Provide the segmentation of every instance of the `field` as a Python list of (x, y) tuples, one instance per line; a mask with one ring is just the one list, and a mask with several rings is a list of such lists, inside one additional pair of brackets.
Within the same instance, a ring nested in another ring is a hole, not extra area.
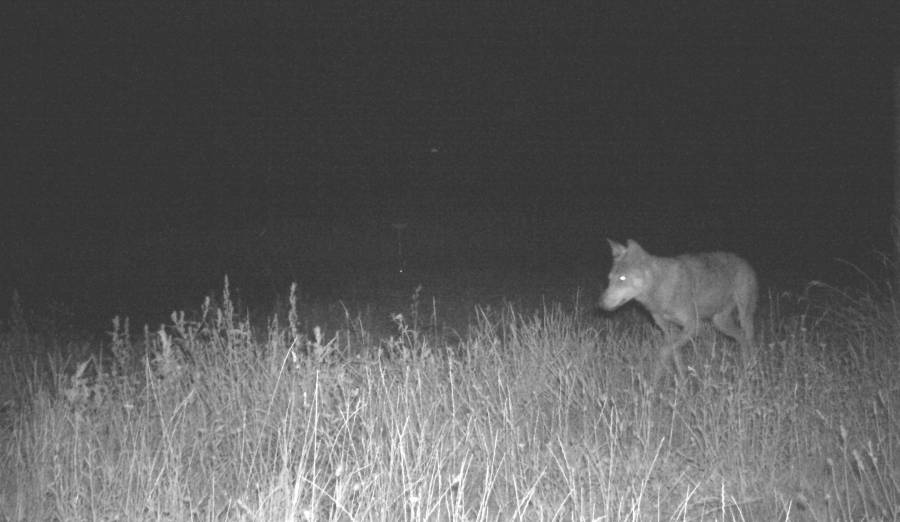
[[(0, 8), (3, 73), (0, 90), (0, 522), (663, 521), (900, 521), (900, 69), (889, 5), (767, 2), (764, 9), (732, 3), (539, 2), (177, 2), (18, 2)], [(753, 299), (751, 271), (729, 255), (698, 256), (678, 266), (614, 256), (631, 239), (656, 257), (731, 251), (752, 266), (761, 290), (752, 340), (714, 311), (736, 299), (745, 316)], [(656, 372), (668, 317), (689, 326), (675, 375)], [(641, 297), (662, 328), (641, 307), (613, 299), (664, 279)], [(695, 333), (691, 314), (712, 316), (738, 343), (706, 326)], [(653, 267), (607, 278), (612, 266)]]
[(895, 313), (890, 296), (874, 287), (854, 293), (817, 285), (802, 293), (764, 294), (758, 319), (762, 339), (754, 359), (737, 368), (732, 342), (707, 329), (688, 352), (690, 380), (649, 394), (645, 385), (661, 335), (637, 308), (603, 316), (594, 309), (595, 291), (578, 292), (584, 281), (571, 280), (554, 295), (533, 284), (533, 299), (505, 300), (502, 293), (478, 295), (479, 281), (442, 288), (414, 283), (391, 294), (310, 303), (294, 287), (270, 311), (248, 310), (235, 298), (226, 278), (222, 289), (197, 308), (173, 314), (163, 326), (142, 327), (118, 319), (103, 342), (84, 340), (13, 304), (0, 341), (3, 358), (0, 520), (194, 520), (198, 521), (503, 520), (900, 520), (900, 401)]

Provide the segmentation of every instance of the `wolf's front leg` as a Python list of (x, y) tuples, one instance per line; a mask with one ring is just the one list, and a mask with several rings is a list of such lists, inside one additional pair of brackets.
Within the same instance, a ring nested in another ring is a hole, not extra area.
[(685, 322), (679, 335), (673, 340), (667, 340), (666, 344), (660, 349), (659, 358), (656, 369), (654, 373), (654, 382), (657, 386), (667, 371), (674, 369), (677, 380), (682, 381), (686, 375), (686, 370), (683, 361), (681, 351), (684, 345), (687, 344), (696, 333), (699, 327), (699, 320), (695, 317), (689, 317)]
[(650, 314), (658, 328), (662, 331), (664, 339), (663, 344), (659, 349), (654, 366), (653, 378), (652, 382), (654, 387), (658, 387), (661, 382), (665, 377), (667, 373), (674, 371), (681, 372), (677, 365), (680, 358), (676, 359), (673, 347), (678, 341), (680, 337), (677, 334), (678, 327), (669, 321), (663, 318), (661, 314), (655, 313)]
[(654, 365), (654, 369), (652, 382), (654, 387), (658, 388), (665, 376), (669, 373), (674, 371), (679, 379), (681, 370), (678, 368), (673, 355), (673, 345), (669, 343), (665, 343), (660, 349)]

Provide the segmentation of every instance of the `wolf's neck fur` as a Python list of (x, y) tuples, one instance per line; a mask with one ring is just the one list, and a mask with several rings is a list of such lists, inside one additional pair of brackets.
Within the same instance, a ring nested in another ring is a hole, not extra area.
[[(649, 258), (655, 261), (647, 264), (644, 275), (648, 283), (646, 291), (635, 299), (652, 313), (661, 311), (672, 298), (674, 292), (682, 287), (680, 283), (684, 275), (678, 260), (674, 258), (652, 256), (648, 254)], [(673, 285), (673, 275), (676, 279)]]

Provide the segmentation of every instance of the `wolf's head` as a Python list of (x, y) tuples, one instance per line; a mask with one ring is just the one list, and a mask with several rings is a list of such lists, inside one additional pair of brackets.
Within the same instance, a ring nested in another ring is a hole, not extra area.
[(629, 239), (626, 246), (608, 239), (612, 250), (613, 264), (609, 274), (609, 281), (608, 286), (601, 298), (600, 303), (601, 307), (608, 311), (612, 311), (645, 292), (649, 284), (649, 256), (638, 243)]

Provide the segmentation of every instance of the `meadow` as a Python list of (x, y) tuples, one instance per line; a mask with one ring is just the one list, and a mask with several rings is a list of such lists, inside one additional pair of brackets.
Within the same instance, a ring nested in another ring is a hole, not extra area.
[(739, 367), (732, 342), (706, 329), (687, 352), (690, 379), (649, 393), (646, 384), (661, 335), (637, 307), (604, 316), (595, 310), (596, 291), (579, 291), (585, 281), (571, 280), (553, 295), (532, 284), (533, 299), (507, 300), (502, 292), (478, 295), (479, 280), (442, 287), (414, 282), (394, 294), (361, 294), (350, 300), (308, 301), (295, 285), (265, 311), (250, 309), (236, 299), (226, 278), (221, 289), (191, 310), (173, 312), (164, 325), (144, 326), (117, 317), (103, 341), (84, 339), (34, 317), (15, 300), (2, 327), (2, 434), (0, 520), (364, 521), (651, 520), (850, 520), (900, 520), (900, 393), (896, 311), (890, 293), (877, 284), (859, 292), (812, 284), (802, 292), (768, 292), (760, 299), (758, 351)]

